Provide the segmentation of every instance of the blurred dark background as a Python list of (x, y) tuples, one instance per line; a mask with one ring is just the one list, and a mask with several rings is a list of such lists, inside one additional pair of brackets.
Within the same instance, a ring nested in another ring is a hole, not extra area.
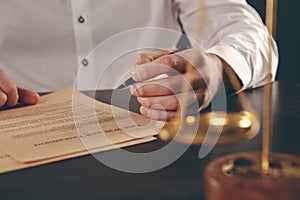
[[(298, 37), (300, 36), (300, 32), (299, 28), (300, 22), (300, 11), (298, 10), (300, 7), (300, 2), (296, 0), (278, 0), (277, 26), (276, 35), (276, 39), (279, 50), (280, 59), (277, 77), (277, 80), (287, 81), (294, 82), (300, 82), (299, 76), (300, 72), (300, 68), (299, 61), (300, 55), (298, 55), (298, 47), (300, 47), (300, 41)], [(265, 0), (247, 0), (259, 13), (264, 21), (265, 15)]]

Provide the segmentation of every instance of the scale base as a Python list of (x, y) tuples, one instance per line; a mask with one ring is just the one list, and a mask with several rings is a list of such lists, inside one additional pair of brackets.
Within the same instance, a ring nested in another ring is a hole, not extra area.
[(216, 159), (207, 166), (204, 175), (205, 179), (206, 199), (209, 200), (229, 200), (227, 199), (234, 200), (280, 200), (284, 199), (295, 200), (300, 200), (300, 158), (292, 155), (277, 153), (272, 154), (270, 164), (270, 169), (268, 174), (263, 173), (260, 166), (261, 153), (257, 152), (247, 152), (245, 153), (240, 153), (226, 156)]

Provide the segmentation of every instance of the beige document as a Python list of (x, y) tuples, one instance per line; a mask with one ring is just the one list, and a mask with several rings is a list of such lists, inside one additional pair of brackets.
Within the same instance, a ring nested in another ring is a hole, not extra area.
[(53, 162), (69, 159), (86, 155), (93, 153), (101, 152), (114, 149), (117, 148), (121, 148), (139, 144), (150, 142), (156, 139), (155, 137), (148, 137), (146, 138), (138, 139), (131, 141), (121, 143), (113, 145), (100, 148), (93, 149), (88, 151), (84, 151), (66, 155), (49, 159), (38, 161), (37, 162), (25, 163), (19, 162), (15, 160), (10, 156), (1, 152), (0, 153), (0, 174), (23, 169), (41, 165)]
[(159, 131), (152, 125), (149, 120), (140, 115), (123, 110), (97, 101), (84, 95), (77, 91), (70, 88), (65, 90), (47, 95), (41, 97), (39, 104), (0, 112), (0, 151), (4, 153), (0, 157), (0, 173), (5, 159), (9, 163), (14, 163), (20, 168), (24, 168), (19, 164), (35, 166), (37, 163), (45, 163), (49, 162), (86, 154), (89, 152), (96, 152), (136, 144), (155, 139), (151, 137)]

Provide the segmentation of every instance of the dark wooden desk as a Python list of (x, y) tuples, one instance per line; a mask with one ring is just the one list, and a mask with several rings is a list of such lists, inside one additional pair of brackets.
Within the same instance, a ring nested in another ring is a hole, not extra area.
[[(116, 171), (105, 166), (91, 156), (87, 156), (59, 162), (6, 174), (0, 176), (0, 199), (92, 199), (190, 199), (195, 199), (199, 200), (204, 199), (203, 176), (203, 171), (208, 162), (220, 156), (237, 152), (261, 150), (261, 132), (257, 137), (250, 141), (243, 141), (225, 145), (216, 146), (208, 156), (201, 160), (197, 156), (201, 146), (191, 146), (183, 156), (170, 166), (155, 172), (144, 174), (129, 174)], [(282, 152), (294, 154), (300, 156), (300, 134), (297, 128), (300, 123), (300, 92), (299, 94), (300, 84), (277, 83), (273, 84), (274, 107), (273, 120), (273, 150), (277, 152)], [(247, 92), (247, 96), (257, 111), (262, 113), (263, 87), (255, 90)], [(150, 143), (127, 148), (126, 149), (132, 151), (142, 151), (154, 149), (164, 144), (161, 140)], [(109, 90), (98, 93), (97, 97), (109, 103), (110, 95)], [(237, 105), (236, 96), (229, 99), (229, 109), (236, 109)], [(133, 109), (137, 109), (136, 105)]]

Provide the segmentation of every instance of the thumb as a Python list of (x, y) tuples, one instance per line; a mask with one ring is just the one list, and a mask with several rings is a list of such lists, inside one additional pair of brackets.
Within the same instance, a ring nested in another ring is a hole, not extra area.
[(39, 100), (39, 96), (36, 92), (26, 89), (18, 87), (19, 101), (21, 103), (32, 105), (37, 104)]

